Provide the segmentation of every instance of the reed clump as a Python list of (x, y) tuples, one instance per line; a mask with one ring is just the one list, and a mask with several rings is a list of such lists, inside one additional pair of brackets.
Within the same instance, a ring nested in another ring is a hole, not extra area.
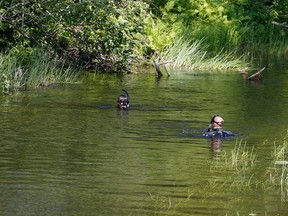
[(19, 77), (17, 75), (19, 65), (17, 64), (17, 60), (14, 56), (9, 53), (7, 54), (0, 54), (0, 80), (1, 92), (6, 93), (7, 93), (14, 87), (21, 86)]
[(274, 150), (272, 154), (272, 163), (270, 167), (268, 168), (269, 182), (270, 185), (275, 187), (280, 187), (281, 197), (282, 201), (288, 201), (288, 141), (287, 143), (288, 136), (288, 132), (282, 143), (277, 145), (275, 141), (274, 146)]
[(250, 170), (254, 168), (256, 159), (256, 153), (254, 152), (254, 148), (253, 146), (250, 150), (246, 145), (246, 141), (244, 144), (242, 140), (236, 140), (236, 143), (233, 149), (229, 152), (223, 152), (222, 156), (222, 160), (218, 161), (218, 160), (214, 162), (216, 164), (214, 164), (217, 169), (224, 170), (233, 170), (237, 172), (245, 171)]
[(49, 56), (49, 54), (39, 51), (32, 55), (31, 61), (29, 61), (29, 65), (27, 65), (28, 70), (25, 72), (29, 74), (28, 75), (27, 85), (30, 86), (47, 86), (52, 84), (61, 83), (69, 83), (75, 81), (77, 74), (73, 71), (71, 67), (67, 66), (66, 66), (64, 61), (56, 57)]
[(209, 46), (204, 44), (203, 40), (196, 40), (186, 39), (182, 38), (176, 39), (172, 46), (167, 49), (161, 53), (162, 58), (166, 60), (175, 60), (171, 65), (172, 67), (177, 69), (181, 68), (193, 70), (193, 69), (200, 70), (217, 70), (240, 69), (243, 65), (243, 61), (242, 63), (241, 57), (236, 57), (236, 53), (231, 52), (229, 53), (221, 51), (216, 54), (212, 56), (207, 54), (209, 50)]
[(13, 49), (9, 52), (4, 54), (0, 54), (0, 80), (1, 92), (7, 94), (20, 88), (32, 88), (42, 86), (48, 86), (53, 84), (66, 83), (70, 83), (75, 81), (78, 76), (78, 73), (74, 72), (71, 67), (67, 66), (64, 61), (56, 56), (44, 51), (39, 49), (35, 49), (21, 52), (17, 49)]
[[(220, 180), (222, 186), (227, 186), (229, 183), (231, 187), (233, 186), (240, 187), (245, 186), (249, 187), (252, 185), (253, 173), (255, 167), (256, 159), (256, 154), (253, 147), (252, 148), (248, 148), (245, 143), (242, 142), (242, 140), (236, 140), (235, 148), (228, 152), (224, 152), (221, 156), (222, 160), (215, 160), (211, 169), (212, 173), (216, 174), (220, 172), (221, 177), (225, 172), (227, 175), (224, 174), (226, 180)], [(220, 179), (216, 177), (215, 179), (219, 179), (217, 181)]]

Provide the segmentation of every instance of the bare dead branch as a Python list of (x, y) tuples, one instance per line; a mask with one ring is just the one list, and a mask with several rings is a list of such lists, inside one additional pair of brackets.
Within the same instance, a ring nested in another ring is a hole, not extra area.
[(172, 59), (174, 60), (169, 60), (162, 62), (159, 63), (159, 65), (164, 65), (170, 63), (172, 63), (176, 60)]
[(166, 65), (164, 65), (164, 68), (166, 72), (168, 77), (170, 77), (170, 75), (167, 69)]
[(155, 66), (156, 71), (158, 75), (158, 77), (162, 77), (163, 75), (163, 74), (160, 69), (160, 66), (163, 65), (166, 72), (169, 78), (170, 75), (167, 69), (166, 64), (171, 63), (172, 63), (176, 60), (172, 59), (174, 60), (169, 60), (161, 62), (158, 62), (161, 58), (160, 56), (157, 58), (157, 63), (156, 61), (153, 57), (152, 59)]
[(152, 58), (153, 62), (155, 66), (156, 71), (158, 75), (158, 77), (162, 77), (163, 75), (160, 69), (160, 65), (156, 62), (154, 58)]

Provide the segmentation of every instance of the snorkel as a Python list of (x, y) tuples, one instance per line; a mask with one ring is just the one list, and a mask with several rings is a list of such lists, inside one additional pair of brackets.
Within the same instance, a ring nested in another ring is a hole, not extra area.
[(127, 101), (129, 105), (130, 98), (128, 92), (124, 89), (122, 89), (123, 93), (124, 91), (127, 97), (127, 100), (129, 101)]

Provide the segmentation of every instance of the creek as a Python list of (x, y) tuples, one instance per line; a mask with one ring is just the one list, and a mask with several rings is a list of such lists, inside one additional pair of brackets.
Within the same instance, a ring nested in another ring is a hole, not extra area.
[[(164, 76), (158, 81), (152, 73), (128, 75), (120, 77), (113, 75), (92, 75), (80, 84), (64, 85), (16, 92), (12, 95), (0, 97), (1, 113), (0, 178), (1, 210), (0, 215), (27, 216), (36, 215), (209, 215), (286, 215), (288, 211), (287, 200), (277, 185), (271, 189), (266, 185), (269, 180), (266, 169), (271, 165), (275, 142), (283, 143), (283, 138), (287, 135), (288, 97), (288, 66), (286, 62), (268, 62), (261, 66), (266, 67), (262, 81), (248, 81), (236, 71), (210, 73), (206, 72), (172, 71), (169, 78)], [(244, 185), (234, 186), (227, 172), (215, 172), (215, 160), (221, 161), (225, 152), (230, 152), (240, 140), (256, 153), (256, 165), (251, 180), (260, 183), (248, 187)], [(233, 132), (236, 136), (222, 141), (218, 147), (214, 148), (210, 140), (199, 137), (206, 129), (213, 114), (219, 114), (225, 119), (224, 128)], [(131, 99), (130, 109), (126, 111), (116, 110), (116, 100), (123, 87), (129, 92)]]

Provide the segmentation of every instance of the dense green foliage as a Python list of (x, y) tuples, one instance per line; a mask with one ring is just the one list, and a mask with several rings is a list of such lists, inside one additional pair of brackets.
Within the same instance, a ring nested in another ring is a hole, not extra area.
[(174, 40), (184, 35), (190, 39), (204, 40), (214, 54), (223, 49), (230, 50), (248, 51), (262, 44), (261, 48), (270, 45), (278, 44), (286, 40), (287, 34), (287, 29), (272, 24), (273, 20), (279, 23), (286, 21), (288, 12), (288, 3), (284, 0), (256, 0), (231, 0), (227, 1), (209, 0), (200, 0), (196, 1), (186, 0), (179, 1), (173, 0), (167, 0), (161, 1), (157, 0), (135, 1), (131, 0), (125, 1), (102, 0), (96, 1), (76, 1), (66, 0), (62, 1), (44, 0), (37, 1), (19, 0), (1, 2), (0, 43), (1, 50), (15, 46), (28, 47), (44, 47), (70, 58), (75, 64), (90, 68), (98, 68), (109, 71), (117, 71), (125, 69), (128, 61), (136, 57), (144, 56), (171, 46)]
[(283, 44), (282, 48), (287, 52), (287, 39), (288, 29), (279, 26), (275, 26), (273, 22), (283, 23), (287, 21), (288, 7), (288, 2), (283, 0), (277, 0), (273, 1), (269, 0), (232, 0), (228, 1), (206, 0), (191, 1), (189, 0), (178, 1), (172, 0), (162, 1), (161, 10), (162, 12), (161, 19), (167, 23), (173, 24), (182, 26), (182, 34), (197, 39), (206, 39), (207, 44), (209, 44), (211, 51), (216, 52), (223, 48), (230, 51), (236, 49), (240, 52), (246, 52), (257, 51), (257, 53), (266, 52), (269, 47), (271, 52), (281, 51), (279, 45)]
[[(145, 59), (172, 52), (180, 38), (192, 45), (201, 43), (200, 51), (205, 53), (205, 57), (212, 59), (220, 53), (230, 56), (232, 52), (235, 58), (244, 55), (248, 56), (265, 53), (288, 53), (288, 29), (285, 23), (288, 18), (288, 2), (284, 0), (229, 0), (225, 1), (213, 0), (184, 0), (180, 1), (174, 0), (147, 0), (143, 1), (125, 0), (80, 0), (76, 1), (66, 0), (61, 1), (47, 0), (14, 0), (12, 1), (0, 1), (0, 52), (4, 53), (13, 48), (19, 51), (20, 55), (26, 55), (26, 49), (41, 49), (49, 53), (49, 56), (56, 56), (66, 60), (71, 67), (99, 71), (120, 73), (129, 71), (131, 63), (136, 59)], [(188, 62), (184, 63), (194, 69), (196, 65), (189, 65), (190, 60), (186, 58)]]
[(86, 68), (92, 68), (99, 67), (103, 70), (116, 71), (125, 68), (128, 60), (133, 53), (133, 47), (137, 33), (141, 33), (143, 29), (143, 22), (141, 21), (145, 16), (145, 4), (138, 1), (125, 1), (122, 3), (116, 3), (112, 0), (94, 1), (69, 1), (71, 0), (57, 1), (46, 0), (38, 1), (17, 0), (15, 1), (6, 1), (1, 3), (1, 13), (2, 21), (0, 24), (0, 30), (1, 38), (0, 45), (1, 49), (13, 46), (30, 47), (40, 47), (51, 50), (70, 59), (79, 66), (80, 65)]

